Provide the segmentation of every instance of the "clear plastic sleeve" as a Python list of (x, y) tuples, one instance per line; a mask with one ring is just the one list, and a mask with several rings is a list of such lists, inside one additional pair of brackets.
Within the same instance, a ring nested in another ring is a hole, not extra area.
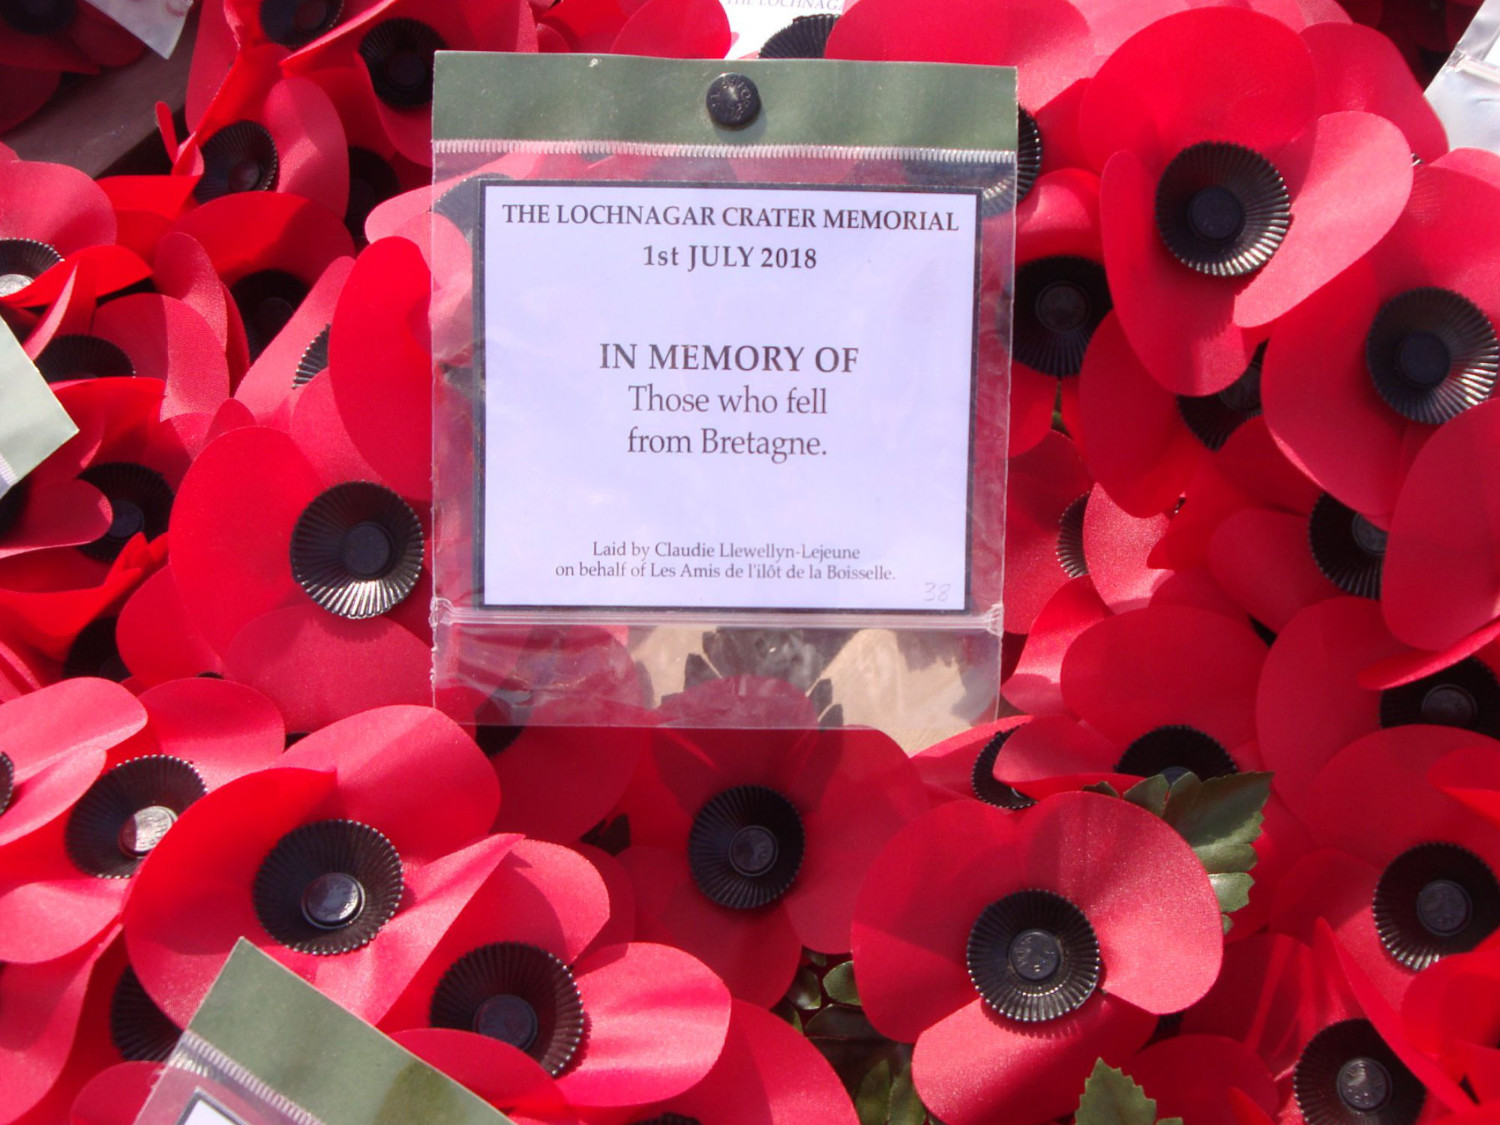
[[(434, 685), (438, 705), (466, 724), (777, 726), (854, 723), (930, 739), (991, 715), (996, 704), (1005, 491), (1009, 323), (1016, 175), (1013, 98), (988, 110), (1009, 115), (1010, 147), (956, 145), (921, 103), (952, 96), (944, 80), (973, 81), (984, 68), (898, 66), (903, 80), (882, 94), (891, 64), (705, 63), (597, 59), (598, 82), (578, 81), (579, 58), (564, 79), (530, 84), (573, 99), (572, 115), (536, 113), (522, 136), (442, 135), (442, 99), (458, 91), (440, 67), (432, 231), (434, 394)], [(764, 128), (716, 123), (712, 87), (746, 70), (763, 105)], [(669, 85), (643, 86), (641, 64), (668, 72)], [(630, 123), (606, 120), (622, 101), (640, 100)], [(868, 121), (902, 116), (891, 144)]]

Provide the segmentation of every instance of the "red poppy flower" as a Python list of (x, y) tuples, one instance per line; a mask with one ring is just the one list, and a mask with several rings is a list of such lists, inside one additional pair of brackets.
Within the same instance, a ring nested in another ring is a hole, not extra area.
[(1318, 292), (1278, 326), (1266, 353), (1262, 387), (1267, 424), (1290, 458), (1329, 493), (1381, 526), (1388, 526), (1403, 481), (1419, 449), (1442, 425), (1487, 396), (1494, 377), (1485, 356), (1496, 347), (1494, 321), (1500, 317), (1500, 274), (1489, 267), (1486, 247), (1500, 245), (1499, 189), (1460, 172), (1436, 166), (1419, 168), (1411, 202), (1389, 233), (1367, 257)]
[(7, 1005), (0, 1017), (0, 1067), (7, 1079), (0, 1091), (0, 1120), (13, 1121), (44, 1100), (62, 1075), (71, 1053), (85, 1005), (85, 995), (96, 966), (113, 939), (109, 937), (62, 958), (33, 965), (9, 964), (0, 978), (0, 1001)]
[(523, 1050), (557, 1081), (557, 1089), (572, 1105), (638, 1105), (676, 1095), (701, 1079), (719, 1055), (730, 1016), (726, 987), (705, 966), (678, 949), (643, 942), (588, 949), (607, 918), (608, 902), (603, 881), (587, 860), (569, 849), (539, 841), (517, 840), (447, 931), (380, 1023), (389, 1032), (428, 1027), (453, 1029), (457, 1034), (432, 1043), (426, 1057), (444, 1070), (450, 1053), (459, 1071), (473, 1073), (475, 1061), (489, 1055), (505, 1070), (513, 1050)]
[(75, 1097), (68, 1119), (69, 1125), (132, 1125), (146, 1104), (163, 1069), (161, 1063), (125, 1062), (101, 1070), (86, 1082)]
[(1010, 458), (1006, 505), (1004, 614), (1006, 631), (1027, 634), (1043, 606), (1067, 581), (1083, 572), (1083, 511), (1092, 483), (1072, 442), (1060, 433), (1048, 433), (1030, 452)]
[(1183, 1034), (1156, 1041), (1120, 1065), (1155, 1102), (1158, 1114), (1211, 1125), (1236, 1125), (1238, 1118), (1230, 1097), (1231, 1090), (1240, 1092), (1268, 1115), (1277, 1112), (1280, 1102), (1275, 1083), (1264, 1062), (1248, 1047), (1233, 1039), (1217, 1035)]
[[(317, 79), (320, 69), (354, 69), (364, 76), (367, 102), (380, 117), (390, 144), (410, 162), (427, 165), (431, 160), (432, 54), (437, 50), (536, 51), (535, 19), (526, 0), (509, 0), (501, 4), (461, 4), (438, 9), (411, 0), (357, 0), (341, 13), (330, 5), (321, 9), (326, 19), (307, 28), (297, 28), (297, 14), (308, 9), (288, 3), (260, 7), (263, 30), (295, 50), (282, 64), (285, 73)], [(278, 36), (276, 28), (265, 28), (266, 17), (289, 18), (291, 33)]]
[(196, 177), (193, 196), (200, 203), (238, 192), (265, 191), (283, 192), (312, 200), (335, 214), (343, 214), (348, 201), (349, 175), (346, 137), (333, 101), (316, 83), (301, 77), (282, 77), (278, 63), (286, 52), (277, 46), (243, 49), (192, 133), (172, 152), (174, 174)]
[[(380, 702), (429, 700), (425, 503), (430, 492), (426, 381), (414, 382), (415, 358), (424, 352), (411, 334), (414, 309), (401, 306), (401, 316), (368, 340), (330, 334), (329, 372), (301, 391), (289, 434), (256, 425), (226, 433), (207, 447), (185, 479), (172, 517), (174, 582), (187, 614), (210, 647), (222, 656), (230, 675), (258, 687), (277, 701), (294, 730), (309, 730)], [(373, 268), (352, 273), (342, 300), (356, 300), (383, 280), (379, 264), (386, 249), (417, 256), (408, 243), (365, 251)], [(372, 311), (391, 308), (388, 303), (372, 301)]]
[(1351, 22), (1338, 23), (1324, 22), (1303, 30), (1302, 36), (1318, 67), (1320, 114), (1346, 110), (1361, 110), (1379, 114), (1400, 127), (1415, 158), (1429, 163), (1448, 151), (1447, 138), (1441, 120), (1423, 94), (1424, 81), (1419, 83), (1387, 36)]
[(768, 1007), (786, 993), (803, 947), (830, 952), (847, 949), (855, 893), (869, 863), (894, 832), (928, 805), (920, 778), (899, 746), (877, 731), (838, 729), (823, 731), (723, 731), (697, 736), (655, 731), (620, 810), (629, 820), (632, 846), (618, 856), (634, 882), (637, 898), (637, 937), (676, 944), (715, 968), (737, 997)]
[(263, 768), (280, 756), (285, 741), (281, 721), (270, 702), (244, 686), (209, 680), (187, 680), (160, 686), (144, 694), (140, 701), (151, 721), (144, 734), (114, 746), (102, 764), (79, 774), (68, 795), (70, 807), (6, 847), (0, 874), (0, 958), (12, 962), (39, 962), (63, 956), (92, 940), (117, 919), (133, 885), (132, 878), (183, 811), (205, 793), (238, 776)]
[(337, 257), (353, 256), (353, 242), (337, 214), (309, 200), (279, 192), (245, 191), (210, 200), (181, 217), (174, 232), (190, 236), (201, 245), (231, 298), (229, 311), (231, 374), (242, 375), (246, 362), (259, 356), (287, 323), (320, 275)]
[(1428, 771), (1450, 752), (1483, 743), (1500, 750), (1500, 745), (1461, 729), (1413, 725), (1379, 731), (1352, 742), (1320, 771), (1310, 787), (1308, 828), (1324, 849), (1304, 857), (1283, 880), (1272, 918), (1275, 928), (1309, 940), (1315, 919), (1324, 918), (1361, 972), (1389, 1005), (1397, 1006), (1417, 973), (1443, 956), (1472, 949), (1500, 927), (1500, 830), (1427, 781)]
[(239, 778), (203, 798), (185, 812), (142, 870), (126, 906), (125, 925), (132, 964), (152, 998), (180, 1024), (189, 1020), (237, 939), (242, 935), (364, 1019), (378, 1020), (406, 987), (435, 944), (514, 841), (509, 837), (485, 837), (498, 805), (498, 787), (482, 755), (457, 725), (426, 707), (382, 707), (325, 727), (302, 740), (273, 767)]
[[(920, 751), (911, 758), (924, 783), (933, 804), (955, 800), (976, 798), (991, 804), (1002, 803), (1010, 798), (1010, 794), (1002, 790), (992, 790), (994, 758), (1014, 731), (1032, 720), (1030, 716), (1020, 715), (999, 719), (956, 734)], [(990, 791), (998, 800), (986, 800)]]
[(1277, 778), (1277, 789), (1295, 812), (1311, 825), (1317, 814), (1307, 804), (1313, 777), (1346, 745), (1379, 729), (1409, 724), (1442, 725), (1500, 738), (1500, 688), (1494, 669), (1500, 665), (1500, 650), (1490, 649), (1451, 664), (1439, 664), (1427, 673), (1385, 688), (1365, 686), (1360, 675), (1365, 669), (1405, 655), (1407, 651), (1386, 629), (1378, 604), (1364, 599), (1334, 598), (1309, 606), (1287, 624), (1270, 650), (1257, 693), (1256, 722), (1262, 759)]
[(721, 5), (703, 0), (574, 0), (548, 8), (538, 24), (538, 49), (547, 51), (602, 52), (684, 58), (721, 58), (729, 52), (732, 38), (728, 19)]
[[(1208, 990), (1218, 972), (1223, 945), (1218, 908), (1202, 866), (1179, 835), (1151, 814), (1124, 801), (1089, 793), (1057, 794), (1019, 815), (965, 800), (946, 804), (909, 823), (876, 858), (858, 898), (853, 929), (854, 964), (866, 1015), (879, 1031), (897, 1040), (917, 1042), (912, 1069), (922, 1101), (946, 1122), (1039, 1121), (1068, 1113), (1096, 1058), (1117, 1063), (1144, 1044), (1160, 1015), (1185, 1008)], [(1160, 972), (1159, 955), (1171, 948), (1172, 972)]]
[(812, 1120), (831, 1125), (853, 1125), (858, 1119), (848, 1093), (824, 1057), (806, 1038), (777, 1016), (743, 1001), (735, 1000), (723, 1050), (710, 1072), (687, 1092), (622, 1118), (617, 1115), (590, 1115), (588, 1120), (595, 1125), (625, 1121), (712, 1121), (728, 1125), (791, 1125)]
[(1404, 1024), (1414, 1045), (1439, 1061), (1454, 1081), (1465, 1081), (1480, 1102), (1500, 1102), (1500, 994), (1500, 950), (1482, 949), (1447, 957), (1418, 974), (1407, 991), (1401, 1010)]
[(1031, 715), (1067, 715), (1068, 710), (1062, 699), (1060, 679), (1062, 661), (1075, 638), (1109, 615), (1109, 609), (1099, 597), (1090, 578), (1085, 575), (1067, 582), (1037, 615), (1014, 668), (1001, 684), (1002, 695), (1011, 705)]
[(60, 86), (61, 71), (46, 69), (37, 69), (0, 64), (0, 88), (4, 88), (5, 96), (0, 101), (0, 133), (5, 133), (29, 118), (47, 103)]
[(1416, 648), (1441, 651), (1484, 629), (1500, 616), (1500, 585), (1484, 566), (1452, 566), (1453, 561), (1492, 558), (1500, 538), (1500, 522), (1494, 517), (1490, 485), (1497, 477), (1495, 439), (1500, 433), (1500, 402), (1484, 402), (1441, 427), (1415, 457), (1391, 517), (1386, 578), (1381, 592), (1385, 619), (1393, 634)]
[[(1297, 32), (1260, 12), (1213, 7), (1167, 16), (1123, 43), (1094, 75), (1080, 109), (1080, 134), (1094, 166), (1102, 169), (1101, 204), (1105, 263), (1116, 312), (1131, 347), (1152, 376), (1174, 393), (1201, 396), (1219, 392), (1241, 377), (1270, 324), (1365, 254), (1392, 227), (1411, 190), (1411, 153), (1398, 127), (1373, 113), (1319, 113), (1316, 62)], [(1252, 99), (1235, 96), (1248, 83), (1266, 95)]]

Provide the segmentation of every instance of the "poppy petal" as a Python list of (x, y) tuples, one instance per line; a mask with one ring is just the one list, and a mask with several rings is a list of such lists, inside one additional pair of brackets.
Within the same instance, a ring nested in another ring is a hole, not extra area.
[(1141, 1051), (1122, 1067), (1156, 1103), (1158, 1114), (1211, 1125), (1236, 1125), (1237, 1116), (1224, 1097), (1227, 1088), (1237, 1088), (1268, 1114), (1274, 1114), (1280, 1104), (1275, 1082), (1264, 1063), (1248, 1046), (1224, 1036), (1184, 1034), (1155, 1043)]
[(57, 960), (33, 965), (9, 964), (0, 978), (0, 1061), (7, 1078), (0, 1090), (0, 1115), (12, 1121), (40, 1101), (60, 1075), (72, 1047), (91, 973), (109, 942), (101, 941), (98, 945)]
[(414, 1028), (391, 1033), (395, 1042), (495, 1106), (517, 1125), (577, 1125), (577, 1120), (551, 1076), (530, 1056), (505, 1042), (474, 1033), (444, 1028)]
[(645, 732), (634, 728), (612, 729), (526, 726), (514, 741), (490, 759), (505, 796), (495, 828), (568, 843), (601, 822), (623, 795), (644, 746)]
[(122, 659), (138, 683), (149, 686), (206, 672), (223, 675), (223, 663), (188, 616), (177, 589), (172, 570), (168, 565), (150, 577), (129, 597), (121, 610), (116, 626), (116, 642)]
[(795, 973), (802, 947), (784, 911), (776, 908), (740, 914), (715, 905), (694, 885), (684, 853), (673, 850), (636, 844), (620, 854), (619, 860), (629, 874), (636, 894), (638, 939), (673, 943), (708, 964), (725, 981), (735, 996), (768, 1008), (785, 993)]
[(1209, 568), (1220, 585), (1243, 606), (1250, 616), (1277, 633), (1305, 606), (1339, 595), (1340, 590), (1321, 573), (1308, 547), (1308, 523), (1305, 517), (1253, 508), (1230, 514), (1214, 533), (1209, 545)]
[(79, 1091), (71, 1107), (69, 1125), (132, 1125), (147, 1102), (163, 1069), (162, 1064), (146, 1062), (123, 1062), (97, 1072)]
[(1096, 592), (1090, 579), (1084, 575), (1067, 583), (1038, 614), (1013, 672), (1001, 685), (1004, 696), (1015, 707), (1035, 716), (1069, 714), (1060, 689), (1062, 663), (1074, 640), (1085, 631), (1109, 615), (1109, 611)]
[(578, 1065), (558, 1079), (559, 1090), (575, 1105), (630, 1105), (662, 1100), (683, 1092), (703, 1078), (721, 1054), (730, 1019), (730, 991), (706, 966), (678, 948), (635, 941), (591, 953), (574, 965), (575, 979), (589, 1023), (588, 1044)]
[(280, 760), (285, 747), (285, 731), (280, 714), (268, 698), (244, 685), (222, 680), (194, 678), (165, 683), (142, 693), (140, 701), (150, 717), (151, 730), (160, 752), (191, 762), (209, 789), (215, 789), (236, 777), (268, 767)]
[(730, 22), (722, 6), (715, 0), (649, 0), (632, 13), (621, 28), (611, 47), (612, 53), (671, 58), (722, 58), (728, 53), (731, 43)]
[(923, 1032), (913, 1055), (913, 1073), (922, 1102), (949, 1125), (985, 1125), (996, 1120), (1039, 1122), (1065, 1116), (1076, 1108), (1080, 1091), (1098, 1058), (1117, 1066), (1144, 1043), (1156, 1025), (1156, 1018), (1108, 994), (1098, 994), (1075, 1012), (1055, 1023), (1032, 1025), (1010, 1021), (992, 1012), (977, 998)]

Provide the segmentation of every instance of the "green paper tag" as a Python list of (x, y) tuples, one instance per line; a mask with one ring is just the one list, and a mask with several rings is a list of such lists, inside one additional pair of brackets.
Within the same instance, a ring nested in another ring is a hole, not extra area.
[(0, 474), (0, 497), (79, 431), (53, 393), (33, 362), (26, 354), (7, 325), (0, 321)]
[(505, 1125), (510, 1119), (288, 971), (242, 938), (188, 1027), (135, 1125), (408, 1125)]

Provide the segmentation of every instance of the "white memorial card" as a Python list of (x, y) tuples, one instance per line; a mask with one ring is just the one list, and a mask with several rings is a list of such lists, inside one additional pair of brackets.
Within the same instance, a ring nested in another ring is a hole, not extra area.
[(979, 200), (976, 191), (672, 185), (486, 182), (484, 191), (476, 316), (481, 319), (484, 381), (481, 506), (483, 603), (502, 607), (968, 612), (971, 462), (974, 408)]

